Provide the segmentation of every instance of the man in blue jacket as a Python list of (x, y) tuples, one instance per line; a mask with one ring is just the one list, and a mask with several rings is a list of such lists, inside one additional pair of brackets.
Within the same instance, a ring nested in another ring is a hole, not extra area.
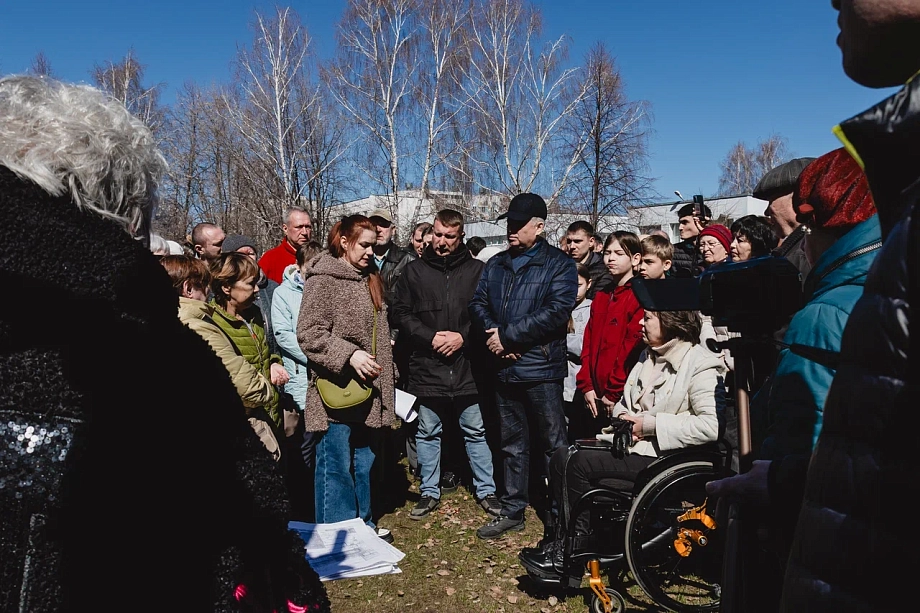
[(499, 415), (504, 485), (500, 515), (478, 530), (477, 535), (484, 539), (496, 538), (511, 530), (523, 530), (524, 512), (529, 502), (530, 427), (537, 429), (544, 467), (555, 450), (567, 443), (562, 384), (567, 373), (566, 350), (567, 323), (577, 300), (577, 270), (572, 258), (542, 238), (547, 210), (545, 201), (538, 194), (524, 193), (513, 197), (507, 213), (498, 218), (507, 220), (508, 249), (491, 258), (486, 266), (470, 304), (471, 318), (485, 333), (487, 347), (496, 361), (495, 399)]

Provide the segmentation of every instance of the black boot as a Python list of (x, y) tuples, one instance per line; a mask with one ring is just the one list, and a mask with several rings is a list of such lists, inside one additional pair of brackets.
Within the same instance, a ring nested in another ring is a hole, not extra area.
[(533, 579), (543, 582), (559, 583), (565, 574), (563, 566), (564, 540), (553, 539), (545, 542), (542, 547), (526, 548), (519, 553), (519, 559), (523, 567)]

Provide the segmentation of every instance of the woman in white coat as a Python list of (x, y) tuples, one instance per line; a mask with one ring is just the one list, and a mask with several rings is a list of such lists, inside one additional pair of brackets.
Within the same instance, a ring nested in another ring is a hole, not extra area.
[[(609, 412), (611, 418), (632, 422), (632, 444), (627, 455), (621, 458), (605, 451), (571, 452), (566, 448), (558, 449), (550, 462), (550, 482), (559, 512), (555, 539), (538, 549), (524, 550), (520, 557), (526, 568), (553, 568), (553, 557), (561, 557), (564, 527), (568, 524), (568, 512), (563, 501), (574, 502), (604, 479), (604, 486), (631, 491), (636, 476), (663, 452), (718, 441), (719, 420), (724, 407), (725, 395), (724, 380), (725, 366), (720, 357), (699, 344), (701, 325), (699, 314), (690, 311), (666, 312), (646, 311), (642, 325), (643, 339), (648, 346), (628, 376), (622, 398)], [(575, 521), (576, 539), (590, 535), (589, 513), (584, 512)]]

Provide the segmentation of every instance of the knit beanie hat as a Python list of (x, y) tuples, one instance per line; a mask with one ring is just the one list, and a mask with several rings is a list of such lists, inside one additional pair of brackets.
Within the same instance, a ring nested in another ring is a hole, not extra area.
[(258, 255), (258, 250), (255, 245), (255, 244), (248, 236), (233, 234), (231, 235), (227, 235), (221, 246), (221, 253), (228, 253), (235, 252), (239, 249), (245, 246), (250, 246)]
[(730, 252), (730, 247), (733, 240), (733, 236), (729, 228), (720, 224), (712, 224), (705, 227), (700, 233), (699, 237), (710, 236), (714, 237), (720, 242), (727, 252)]
[(876, 210), (865, 174), (853, 157), (845, 149), (841, 148), (821, 156), (803, 171), (793, 196), (793, 205), (796, 212), (798, 221), (811, 227), (846, 231), (876, 214)]

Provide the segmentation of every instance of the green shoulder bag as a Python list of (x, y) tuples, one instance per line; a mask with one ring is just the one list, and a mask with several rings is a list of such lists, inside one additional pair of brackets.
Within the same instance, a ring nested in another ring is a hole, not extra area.
[[(361, 382), (355, 374), (343, 388), (331, 380), (318, 376), (316, 380), (316, 386), (322, 401), (327, 409), (337, 410), (350, 408), (360, 405), (371, 398), (373, 391), (373, 386)], [(376, 337), (378, 312), (375, 307), (372, 334), (372, 354), (376, 356)]]

